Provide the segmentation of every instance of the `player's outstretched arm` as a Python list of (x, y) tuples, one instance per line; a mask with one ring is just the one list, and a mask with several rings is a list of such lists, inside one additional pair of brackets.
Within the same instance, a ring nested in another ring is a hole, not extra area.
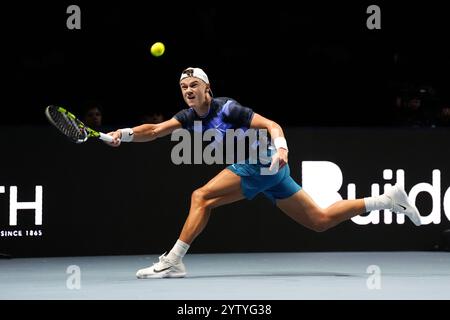
[(278, 163), (280, 168), (288, 163), (288, 152), (287, 143), (282, 129), (279, 124), (256, 113), (253, 116), (250, 126), (251, 128), (260, 129), (267, 129), (270, 135), (277, 152), (272, 158), (272, 163), (270, 167), (270, 171)]
[(121, 142), (148, 142), (167, 135), (171, 133), (175, 130), (181, 127), (181, 123), (174, 118), (168, 120), (161, 123), (155, 124), (145, 124), (141, 125), (131, 128), (119, 129), (113, 132), (107, 133), (114, 138), (113, 142), (108, 144), (115, 147), (119, 146)]

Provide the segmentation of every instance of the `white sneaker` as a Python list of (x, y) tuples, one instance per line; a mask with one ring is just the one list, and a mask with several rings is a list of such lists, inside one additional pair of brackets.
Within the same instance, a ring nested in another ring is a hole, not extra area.
[(167, 258), (165, 253), (159, 257), (159, 262), (154, 264), (150, 267), (138, 270), (136, 274), (137, 278), (141, 279), (156, 278), (181, 278), (186, 276), (186, 270), (184, 265), (181, 260), (177, 262), (172, 261)]
[(417, 226), (421, 226), (421, 218), (418, 210), (410, 201), (406, 193), (402, 188), (395, 184), (392, 188), (385, 192), (385, 195), (391, 199), (392, 203), (392, 211), (396, 213), (400, 213), (404, 214), (409, 217), (410, 220)]

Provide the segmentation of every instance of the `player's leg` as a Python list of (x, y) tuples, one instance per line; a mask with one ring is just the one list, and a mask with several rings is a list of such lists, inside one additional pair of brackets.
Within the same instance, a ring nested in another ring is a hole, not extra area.
[(190, 245), (206, 226), (210, 216), (211, 210), (216, 207), (237, 201), (244, 198), (241, 188), (241, 179), (238, 175), (227, 169), (224, 169), (204, 186), (194, 191), (191, 197), (191, 205), (189, 213), (179, 238), (169, 253), (160, 256), (159, 262), (150, 267), (139, 270), (136, 274), (138, 278), (164, 278), (185, 277), (186, 271), (182, 259), (188, 250)]
[(240, 177), (228, 169), (224, 169), (220, 173), (210, 180), (207, 184), (193, 192), (191, 198), (191, 205), (188, 217), (181, 232), (179, 239), (185, 243), (190, 245), (197, 236), (199, 235), (206, 225), (210, 217), (211, 209), (240, 200), (244, 198), (241, 188), (241, 177)]
[(388, 209), (394, 212), (407, 215), (415, 225), (421, 225), (419, 211), (409, 200), (404, 190), (398, 186), (394, 186), (385, 193), (379, 196), (353, 200), (342, 200), (337, 202), (326, 208), (322, 208), (316, 204), (312, 198), (302, 189), (289, 197), (282, 199), (276, 201), (277, 206), (290, 217), (299, 223), (311, 229), (319, 232), (324, 231), (332, 227), (357, 215), (374, 210), (379, 210)]
[(363, 199), (351, 200), (345, 200), (339, 201), (327, 208), (322, 208), (316, 204), (312, 198), (302, 189), (286, 199), (280, 199), (276, 201), (277, 206), (292, 219), (308, 228), (318, 232), (324, 231), (334, 226), (355, 216), (366, 212), (365, 204)]

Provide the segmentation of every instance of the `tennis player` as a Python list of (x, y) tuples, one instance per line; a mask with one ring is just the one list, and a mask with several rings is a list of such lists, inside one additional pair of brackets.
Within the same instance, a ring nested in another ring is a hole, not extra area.
[[(206, 226), (212, 209), (246, 198), (251, 199), (261, 192), (286, 214), (301, 225), (318, 232), (322, 232), (357, 215), (374, 210), (388, 209), (393, 212), (405, 214), (416, 226), (421, 224), (419, 212), (409, 200), (404, 190), (396, 185), (380, 196), (338, 201), (327, 208), (321, 208), (314, 201), (291, 177), (288, 162), (288, 145), (281, 128), (279, 124), (241, 105), (234, 99), (223, 97), (213, 97), (207, 74), (201, 68), (188, 68), (182, 72), (179, 83), (184, 100), (189, 108), (176, 113), (173, 118), (158, 124), (145, 124), (130, 128), (125, 128), (109, 133), (115, 140), (109, 145), (118, 146), (124, 142), (148, 142), (167, 135), (180, 128), (194, 131), (194, 121), (201, 121), (203, 131), (212, 128), (217, 128), (225, 134), (226, 129), (266, 129), (270, 135), (271, 147), (274, 152), (271, 156), (271, 163), (235, 163), (220, 172), (202, 187), (196, 190), (192, 194), (189, 214), (179, 237), (172, 249), (159, 257), (159, 261), (151, 266), (137, 271), (137, 278), (172, 278), (185, 277), (186, 270), (182, 260), (193, 242)], [(277, 169), (274, 174), (261, 174), (263, 165), (272, 170)]]

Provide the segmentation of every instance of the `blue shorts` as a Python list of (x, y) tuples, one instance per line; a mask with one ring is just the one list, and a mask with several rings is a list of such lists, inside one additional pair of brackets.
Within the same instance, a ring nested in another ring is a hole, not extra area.
[(275, 204), (276, 200), (288, 198), (300, 190), (301, 186), (294, 181), (290, 175), (290, 169), (288, 165), (286, 165), (275, 174), (271, 175), (261, 175), (260, 172), (262, 166), (258, 164), (247, 164), (244, 163), (240, 164), (234, 164), (227, 167), (231, 171), (241, 177), (241, 186), (243, 194), (247, 199), (251, 200), (258, 194), (261, 192)]

